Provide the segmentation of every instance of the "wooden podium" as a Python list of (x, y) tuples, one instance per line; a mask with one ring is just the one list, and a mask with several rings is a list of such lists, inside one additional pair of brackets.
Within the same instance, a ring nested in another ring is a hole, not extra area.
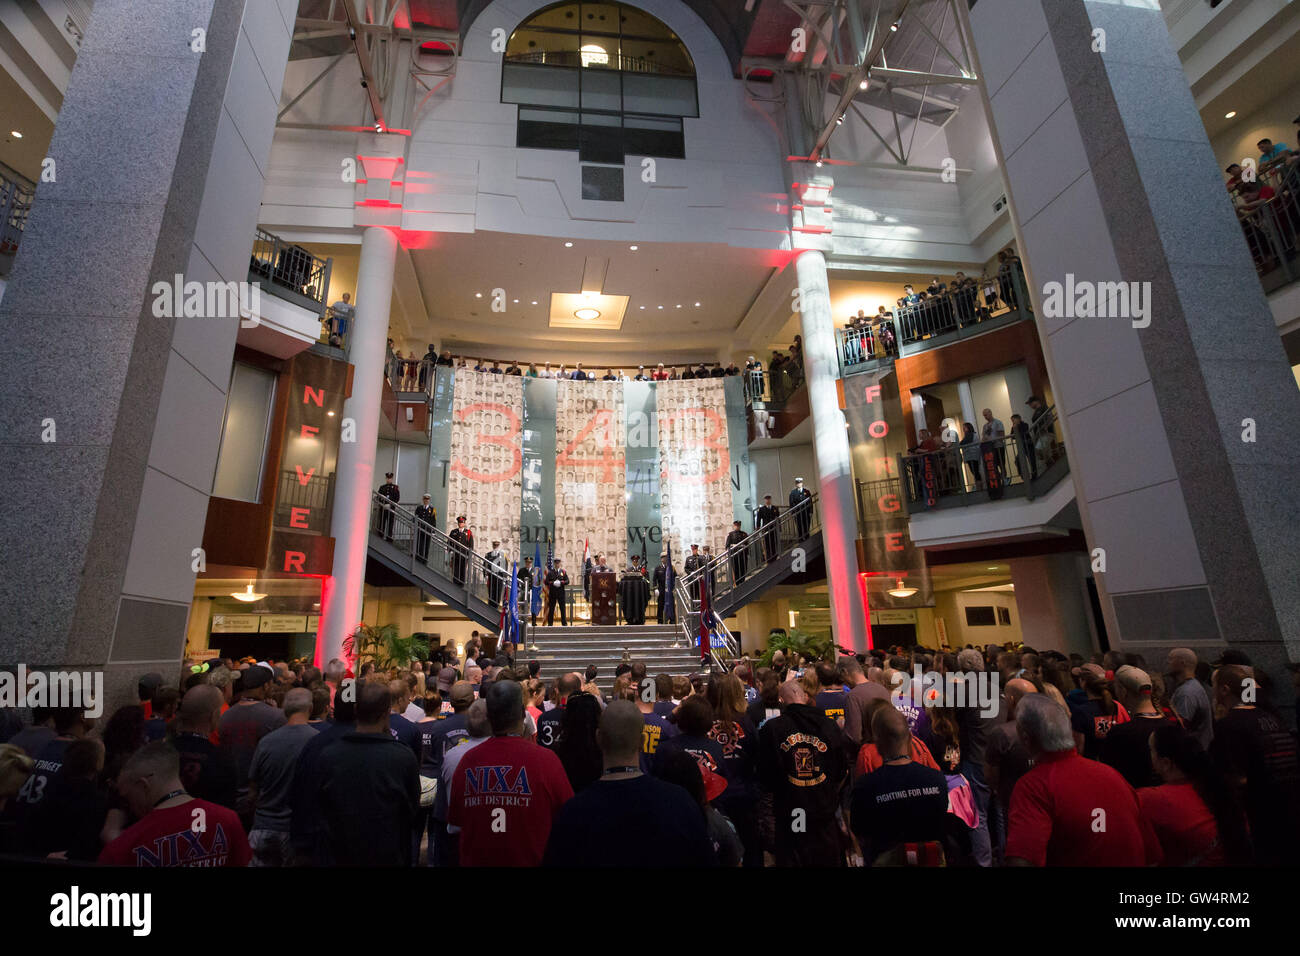
[(617, 622), (617, 600), (618, 596), (617, 573), (610, 571), (604, 572), (593, 572), (591, 576), (591, 625), (596, 626), (614, 626)]

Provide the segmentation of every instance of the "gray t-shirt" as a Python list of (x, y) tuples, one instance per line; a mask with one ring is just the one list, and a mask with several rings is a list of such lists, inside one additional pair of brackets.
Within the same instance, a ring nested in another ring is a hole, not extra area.
[(1192, 678), (1183, 682), (1174, 690), (1171, 700), (1172, 707), (1182, 719), (1188, 732), (1197, 738), (1203, 749), (1208, 750), (1213, 737), (1213, 710), (1207, 692), (1199, 680)]
[(318, 733), (317, 727), (308, 724), (281, 727), (265, 736), (257, 743), (250, 770), (250, 781), (257, 785), (257, 794), (253, 828), (289, 832), (291, 812), (290, 793), (299, 755), (306, 743)]

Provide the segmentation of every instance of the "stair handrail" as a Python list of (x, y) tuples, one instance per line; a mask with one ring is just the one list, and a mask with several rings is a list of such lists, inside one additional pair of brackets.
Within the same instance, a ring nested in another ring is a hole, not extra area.
[[(731, 566), (731, 558), (757, 545), (761, 550), (764, 536), (775, 532), (777, 543), (777, 559), (799, 545), (798, 539), (790, 548), (782, 548), (780, 544), (784, 537), (784, 530), (797, 525), (803, 505), (781, 510), (775, 522), (770, 522), (747, 534), (745, 538), (724, 550), (711, 561), (692, 571), (679, 576), (678, 583), (685, 586), (694, 585), (706, 572), (713, 571), (715, 579), (720, 567), (725, 568), (729, 578)], [(820, 531), (819, 506), (819, 495), (814, 493), (807, 503), (809, 515), (809, 534)], [(739, 582), (731, 581), (729, 587), (721, 589), (724, 594), (732, 591)], [(716, 587), (710, 594), (717, 594)]]

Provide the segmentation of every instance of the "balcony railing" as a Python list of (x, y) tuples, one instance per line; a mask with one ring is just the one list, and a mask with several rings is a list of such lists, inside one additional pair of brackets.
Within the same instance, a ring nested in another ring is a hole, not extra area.
[(324, 317), (327, 310), (327, 298), (333, 259), (320, 259), (301, 246), (291, 244), (259, 228), (256, 232), (249, 268), (249, 282), (260, 282), (262, 290), (303, 306)]
[(759, 369), (742, 371), (746, 403), (751, 405), (759, 403), (770, 409), (778, 410), (784, 406), (790, 397), (804, 382), (803, 369), (795, 362), (791, 361), (774, 370)]
[(552, 50), (507, 54), (505, 62), (513, 64), (526, 64), (610, 70), (632, 73), (645, 73), (674, 76), (692, 76), (689, 72), (666, 67), (650, 58), (626, 56), (618, 54), (599, 54), (578, 50)]
[(1261, 173), (1259, 182), (1274, 189), (1274, 197), (1257, 204), (1238, 205), (1238, 214), (1251, 256), (1265, 291), (1271, 292), (1300, 279), (1300, 172), (1296, 165), (1287, 163)]
[[(7, 262), (15, 254), (20, 243), (35, 195), (35, 188), (31, 183), (0, 170), (0, 263)], [(6, 268), (0, 267), (0, 274), (7, 272)]]
[[(937, 450), (898, 456), (901, 486), (909, 513), (959, 505), (969, 505), (1005, 497), (1036, 497), (1053, 486), (1069, 468), (1055, 410), (1050, 407), (1029, 426), (1027, 434), (949, 445)], [(865, 491), (859, 486), (860, 508)]]
[(909, 304), (900, 304), (888, 318), (873, 316), (859, 328), (840, 329), (835, 332), (841, 375), (866, 371), (892, 361), (900, 355), (905, 356), (944, 345), (1032, 316), (1031, 304), (1020, 263), (1014, 263), (1000, 270), (992, 277)]

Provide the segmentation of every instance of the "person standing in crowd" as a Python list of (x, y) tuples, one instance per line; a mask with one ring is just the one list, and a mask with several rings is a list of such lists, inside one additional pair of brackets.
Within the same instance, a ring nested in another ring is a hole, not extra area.
[(1165, 671), (1171, 693), (1171, 706), (1189, 733), (1196, 737), (1203, 750), (1209, 752), (1213, 737), (1213, 722), (1214, 716), (1208, 692), (1196, 676), (1198, 660), (1195, 652), (1187, 648), (1174, 648), (1167, 654)]
[(430, 543), (432, 538), (432, 531), (437, 525), (437, 510), (431, 504), (431, 496), (427, 493), (422, 496), (422, 504), (415, 509), (416, 525), (416, 556), (419, 562), (427, 563)]
[(788, 504), (790, 509), (794, 514), (800, 543), (809, 537), (812, 514), (811, 493), (804, 486), (804, 479), (798, 476), (795, 480), (795, 488), (790, 492)]
[[(234, 811), (192, 796), (181, 784), (178, 753), (166, 741), (157, 741), (145, 745), (129, 757), (117, 779), (117, 791), (138, 821), (105, 846), (97, 858), (99, 863), (112, 866), (151, 867), (204, 866), (213, 867), (240, 867), (249, 865), (251, 854), (244, 828)], [(203, 827), (194, 826), (200, 814)]]
[(465, 738), (447, 750), (443, 757), (439, 777), (438, 789), (431, 815), (435, 822), (435, 841), (430, 853), (430, 865), (446, 868), (459, 866), (459, 827), (448, 825), (447, 820), (452, 780), (464, 754), (491, 738), (491, 727), (487, 714), (487, 704), (485, 699), (475, 699), (466, 712)]
[(733, 586), (743, 580), (748, 570), (748, 551), (742, 545), (746, 537), (741, 521), (737, 520), (732, 523), (732, 530), (728, 533), (725, 542), (730, 561), (730, 568)]
[[(677, 734), (677, 726), (657, 710), (661, 689), (661, 675), (653, 679), (646, 675), (644, 665), (639, 663), (633, 668), (641, 667), (640, 676), (635, 678), (636, 706), (643, 719), (643, 725), (639, 762), (642, 772), (649, 773), (661, 742)], [(668, 701), (671, 706), (671, 678), (667, 682)]]
[[(1008, 865), (1057, 866), (1144, 866), (1160, 862), (1162, 852), (1149, 824), (1141, 816), (1136, 793), (1114, 769), (1078, 754), (1068, 712), (1043, 694), (1023, 696), (1017, 708), (1016, 727), (1034, 765), (1017, 783), (1011, 797), (1005, 854)], [(1104, 813), (1105, 829), (1097, 830), (1098, 811)]]
[(984, 778), (990, 792), (990, 830), (995, 860), (1000, 864), (1004, 858), (1007, 816), (1012, 793), (1017, 782), (1030, 769), (1031, 763), (1029, 755), (1017, 731), (1014, 717), (1017, 705), (1027, 694), (1038, 693), (1033, 683), (1023, 678), (1014, 678), (1006, 682), (1003, 691), (1005, 720), (990, 730), (984, 752)]
[(508, 589), (509, 573), (505, 554), (500, 548), (501, 541), (493, 540), (491, 549), (485, 556), (489, 605), (495, 609), (500, 609), (502, 596)]
[(711, 675), (704, 689), (715, 719), (707, 736), (721, 747), (729, 786), (718, 799), (718, 809), (732, 822), (744, 845), (745, 866), (762, 867), (761, 843), (756, 812), (759, 795), (757, 776), (758, 731), (747, 715), (744, 685), (734, 672)]
[(294, 773), (300, 753), (308, 741), (319, 732), (308, 723), (312, 707), (311, 690), (299, 687), (289, 691), (284, 700), (283, 713), (287, 720), (284, 725), (261, 738), (254, 752), (249, 775), (250, 801), (254, 808), (253, 825), (247, 836), (253, 855), (253, 865), (272, 867), (290, 866), (294, 858), (290, 837), (291, 804), (290, 799)]
[(569, 584), (569, 577), (560, 559), (556, 558), (553, 562), (552, 569), (547, 572), (544, 583), (547, 590), (548, 605), (546, 613), (546, 626), (552, 626), (557, 605), (560, 613), (561, 626), (567, 626), (567, 611), (566, 590)]
[(420, 788), (417, 760), (410, 747), (398, 742), (390, 732), (391, 693), (385, 681), (367, 681), (356, 687), (356, 728), (332, 741), (318, 755), (321, 771), (317, 800), (332, 860), (336, 865), (411, 866), (412, 827), (418, 811)]
[(574, 672), (568, 672), (555, 681), (555, 705), (552, 709), (545, 711), (537, 724), (536, 743), (548, 749), (555, 750), (563, 738), (563, 730), (564, 710), (569, 698), (579, 693), (582, 686), (582, 676)]
[(1114, 674), (1118, 702), (1127, 710), (1130, 719), (1123, 723), (1115, 724), (1102, 742), (1100, 749), (1100, 759), (1115, 769), (1135, 788), (1154, 786), (1159, 782), (1153, 769), (1149, 744), (1151, 735), (1160, 727), (1169, 722), (1154, 704), (1151, 678), (1143, 670), (1127, 665), (1119, 668)]
[(470, 558), (474, 550), (473, 531), (467, 527), (465, 515), (461, 515), (456, 518), (456, 528), (448, 535), (453, 543), (451, 559), (454, 583), (460, 587), (464, 587), (467, 581)]
[(1088, 664), (1080, 668), (1080, 683), (1084, 699), (1071, 705), (1073, 726), (1078, 749), (1083, 756), (1091, 760), (1099, 760), (1102, 743), (1111, 729), (1120, 719), (1119, 708), (1113, 697), (1111, 683), (1100, 666)]
[(756, 526), (763, 531), (762, 536), (765, 562), (769, 563), (775, 559), (779, 551), (779, 539), (778, 510), (772, 503), (772, 495), (764, 495), (764, 505), (757, 509), (756, 516)]
[(242, 823), (246, 821), (245, 834), (251, 826), (253, 814), (249, 794), (249, 775), (254, 752), (261, 739), (287, 722), (284, 713), (265, 701), (273, 675), (271, 667), (258, 663), (238, 672), (237, 691), (240, 698), (222, 716), (219, 723), (219, 746), (233, 761), (237, 770), (237, 799), (236, 808)]
[(1275, 712), (1260, 703), (1261, 688), (1252, 667), (1230, 663), (1213, 672), (1214, 704), (1223, 716), (1215, 722), (1211, 754), (1218, 771), (1232, 787), (1235, 796), (1244, 807), (1255, 849), (1256, 862), (1262, 865), (1293, 865), (1300, 854), (1300, 765), (1295, 734), (1289, 732)]
[(234, 759), (229, 752), (218, 747), (211, 738), (218, 728), (224, 699), (219, 688), (208, 684), (200, 684), (189, 689), (182, 699), (171, 743), (178, 752), (180, 776), (186, 790), (195, 797), (235, 809), (238, 801), (239, 771)]
[[(43, 797), (32, 809), (23, 823), (24, 852), (35, 857), (55, 856), (76, 862), (93, 862), (101, 851), (101, 837), (109, 811), (109, 798), (99, 779), (105, 763), (105, 746), (99, 739), (84, 737), (70, 741), (64, 751), (61, 770), (45, 786)], [(108, 781), (108, 787), (112, 788), (116, 781)]]
[(1018, 472), (1022, 480), (1032, 481), (1037, 479), (1037, 460), (1030, 434), (1029, 427), (1018, 414), (1013, 414), (1011, 418), (1012, 432), (1016, 444), (1018, 465)]
[(815, 666), (818, 689), (815, 699), (815, 705), (829, 719), (836, 722), (842, 729), (845, 721), (847, 694), (837, 666), (827, 661), (819, 661)]
[(380, 523), (380, 532), (387, 541), (391, 542), (393, 538), (394, 514), (393, 509), (400, 500), (400, 488), (393, 482), (394, 474), (390, 472), (385, 474), (386, 482), (380, 486), (378, 492), (381, 497), (387, 500), (388, 504), (381, 502)]
[(854, 657), (844, 657), (841, 661), (839, 667), (848, 690), (844, 703), (844, 714), (843, 731), (855, 750), (861, 745), (863, 738), (863, 715), (873, 699), (889, 702), (889, 692), (880, 682), (869, 680), (865, 675), (862, 664)]
[(596, 736), (603, 766), (598, 778), (559, 809), (550, 830), (542, 863), (548, 866), (573, 867), (619, 866), (702, 867), (714, 863), (704, 817), (686, 790), (646, 774), (641, 767), (641, 744), (648, 725), (635, 704), (616, 699), (601, 713)]
[(1161, 846), (1165, 865), (1172, 867), (1242, 865), (1250, 863), (1252, 857), (1250, 839), (1242, 810), (1231, 785), (1217, 770), (1194, 736), (1173, 722), (1165, 721), (1151, 733), (1149, 741), (1150, 758), (1160, 785), (1142, 788), (1137, 791), (1142, 815), (1152, 828)]
[(448, 810), (448, 823), (460, 828), (459, 860), (462, 866), (536, 866), (541, 863), (554, 821), (564, 803), (574, 795), (559, 759), (551, 752), (522, 739), (525, 713), (521, 686), (515, 681), (499, 681), (490, 686), (486, 694), (487, 713), (493, 736), (461, 757), (452, 779)]
[[(675, 606), (672, 593), (668, 589), (669, 578), (668, 557), (666, 553), (661, 556), (660, 564), (656, 568), (653, 574), (653, 582), (656, 594), (657, 612), (657, 620), (658, 624), (675, 623)], [(676, 571), (674, 567), (671, 571), (671, 576), (676, 579)]]
[[(850, 764), (849, 746), (840, 728), (810, 703), (807, 693), (799, 682), (791, 679), (779, 687), (779, 700), (784, 712), (767, 720), (759, 730), (758, 777), (773, 796), (773, 815), (775, 822), (775, 858), (778, 866), (818, 866), (839, 867), (845, 865), (844, 843), (836, 816), (841, 792)], [(791, 826), (798, 810), (804, 828)]]
[[(602, 710), (600, 702), (591, 693), (579, 692), (567, 695), (562, 715), (559, 739), (552, 749), (559, 759), (574, 793), (580, 792), (600, 778), (602, 764), (600, 750), (597, 740), (597, 729)], [(588, 685), (595, 678), (592, 674), (588, 679)]]
[(876, 770), (859, 778), (853, 786), (850, 804), (851, 825), (868, 866), (911, 864), (905, 844), (921, 844), (922, 848), (914, 852), (924, 860), (927, 854), (926, 844), (935, 845), (935, 851), (930, 865), (942, 865), (942, 848), (948, 821), (948, 780), (941, 771), (914, 762), (911, 758), (911, 734), (904, 716), (893, 708), (883, 707), (875, 711), (870, 732), (882, 759), (882, 765)]

